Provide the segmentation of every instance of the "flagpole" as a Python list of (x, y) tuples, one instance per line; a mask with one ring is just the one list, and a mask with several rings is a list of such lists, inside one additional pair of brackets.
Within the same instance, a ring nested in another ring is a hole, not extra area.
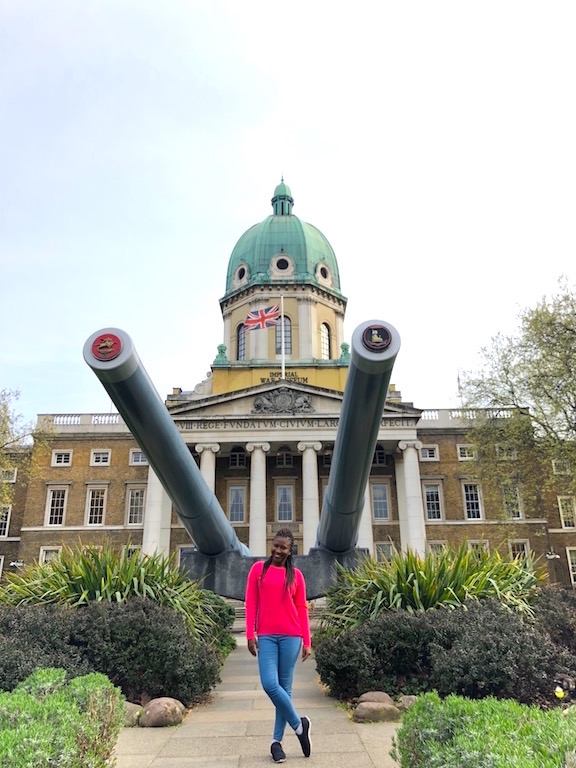
[(281, 312), (281, 367), (281, 379), (284, 380), (285, 378), (285, 338), (284, 315), (284, 304), (283, 293), (280, 298)]

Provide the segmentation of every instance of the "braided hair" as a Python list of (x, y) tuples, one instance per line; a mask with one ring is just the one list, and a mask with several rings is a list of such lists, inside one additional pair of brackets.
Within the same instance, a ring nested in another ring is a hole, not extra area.
[[(286, 593), (294, 582), (294, 567), (292, 555), (294, 544), (294, 536), (291, 530), (287, 528), (282, 528), (275, 534), (274, 538), (280, 537), (288, 539), (290, 543), (290, 552), (285, 562), (285, 567), (286, 571), (284, 593)], [(262, 583), (267, 571), (272, 563), (272, 555), (264, 562), (260, 578), (260, 583)]]

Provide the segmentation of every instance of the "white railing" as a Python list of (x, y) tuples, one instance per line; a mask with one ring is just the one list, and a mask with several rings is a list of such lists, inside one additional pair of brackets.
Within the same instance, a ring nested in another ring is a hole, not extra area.
[(456, 422), (460, 423), (464, 422), (477, 421), (479, 417), (493, 419), (509, 419), (514, 411), (514, 408), (438, 408), (423, 410), (419, 423), (424, 426), (423, 422), (433, 422), (430, 426), (450, 425), (455, 426)]
[(118, 413), (113, 414), (92, 414), (92, 424), (95, 425), (100, 424), (107, 425), (114, 424), (118, 424), (120, 420), (120, 417)]
[(124, 422), (118, 413), (105, 413), (95, 414), (85, 413), (83, 414), (43, 414), (39, 415), (39, 422), (56, 427), (80, 427), (84, 428), (105, 426), (124, 425)]

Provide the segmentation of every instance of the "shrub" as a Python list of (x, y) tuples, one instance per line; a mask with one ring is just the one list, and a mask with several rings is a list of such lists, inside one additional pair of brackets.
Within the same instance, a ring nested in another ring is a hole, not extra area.
[(565, 713), (559, 710), (543, 711), (536, 707), (528, 707), (512, 701), (499, 701), (489, 698), (477, 702), (451, 695), (442, 702), (436, 693), (428, 693), (417, 700), (415, 704), (403, 717), (402, 724), (396, 735), (392, 754), (402, 768), (535, 768), (564, 768), (576, 744), (574, 733), (576, 725), (576, 713), (572, 711)]
[(575, 660), (554, 646), (547, 635), (531, 622), (493, 601), (474, 602), (454, 610), (438, 609), (421, 613), (410, 613), (406, 611), (389, 611), (377, 618), (338, 635), (323, 634), (314, 647), (319, 676), (336, 698), (351, 699), (369, 690), (384, 690), (391, 695), (416, 694), (435, 689), (442, 695), (460, 694), (475, 698), (491, 696), (513, 698), (523, 702), (542, 702), (551, 700), (555, 679), (559, 673), (571, 675), (570, 664)]
[(144, 598), (169, 606), (186, 617), (194, 633), (210, 642), (213, 634), (215, 605), (214, 601), (207, 599), (207, 591), (201, 589), (198, 583), (189, 580), (175, 564), (174, 556), (168, 557), (161, 555), (143, 555), (137, 550), (129, 557), (107, 544), (101, 549), (94, 546), (72, 548), (64, 547), (58, 558), (44, 564), (35, 564), (17, 573), (8, 574), (6, 583), (0, 587), (0, 602), (15, 605), (56, 603), (81, 606), (94, 602), (124, 602), (135, 597)]
[(65, 684), (66, 671), (57, 669), (39, 669), (13, 692), (0, 694), (0, 764), (16, 768), (54, 768), (102, 768), (108, 766), (124, 717), (121, 693), (103, 675), (88, 675)]
[(220, 652), (224, 658), (233, 650), (237, 647), (236, 641), (231, 632), (235, 618), (235, 613), (234, 608), (221, 597), (209, 590), (202, 590), (202, 596), (205, 606), (211, 610), (214, 623), (211, 635), (211, 642)]
[(555, 678), (562, 671), (567, 673), (566, 664), (572, 660), (554, 646), (547, 634), (518, 614), (508, 611), (495, 600), (481, 603), (472, 603), (464, 610), (460, 609), (453, 616), (439, 610), (428, 617), (434, 631), (434, 638), (430, 646), (430, 685), (442, 695), (459, 694), (473, 698), (493, 697), (514, 699), (525, 703), (550, 701)]
[(93, 603), (75, 612), (71, 640), (81, 651), (83, 657), (92, 668), (108, 676), (112, 682), (120, 687), (127, 699), (136, 702), (160, 696), (172, 696), (188, 706), (201, 700), (219, 680), (220, 657), (218, 651), (209, 644), (195, 637), (183, 616), (170, 608), (145, 599), (133, 599), (125, 603)]
[(338, 638), (326, 634), (320, 641), (315, 642), (315, 655), (316, 667), (322, 683), (328, 686), (330, 695), (340, 699), (351, 699), (372, 687), (364, 688), (365, 681), (370, 680), (373, 661), (370, 651), (363, 639), (357, 632), (349, 631), (342, 637)]
[(346, 628), (351, 628), (394, 608), (410, 611), (423, 611), (442, 606), (454, 608), (474, 599), (496, 598), (509, 608), (531, 614), (531, 603), (536, 599), (539, 583), (544, 577), (542, 569), (535, 569), (532, 564), (521, 559), (506, 561), (495, 551), (491, 553), (469, 550), (465, 541), (457, 551), (446, 549), (439, 553), (430, 553), (423, 558), (413, 551), (395, 553), (390, 562), (380, 562), (370, 557), (361, 560), (357, 567), (351, 570), (337, 565), (337, 583), (328, 590), (326, 608), (321, 627), (338, 632)]
[(555, 645), (565, 649), (576, 658), (576, 594), (575, 590), (554, 586), (546, 586), (541, 589), (534, 606), (535, 620), (540, 628), (548, 634)]
[(91, 671), (78, 648), (72, 645), (70, 637), (72, 622), (73, 610), (65, 606), (53, 606), (35, 605), (20, 607), (0, 605), (0, 690), (11, 691), (38, 667), (56, 667), (66, 669), (70, 677)]

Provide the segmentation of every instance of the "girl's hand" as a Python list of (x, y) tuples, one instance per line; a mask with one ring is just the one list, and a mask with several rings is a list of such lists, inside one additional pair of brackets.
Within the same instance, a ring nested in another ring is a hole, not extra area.
[(306, 661), (310, 656), (312, 652), (312, 648), (309, 646), (302, 646), (302, 662)]
[(257, 638), (250, 638), (247, 643), (249, 652), (254, 656), (257, 656), (258, 647), (258, 643)]

